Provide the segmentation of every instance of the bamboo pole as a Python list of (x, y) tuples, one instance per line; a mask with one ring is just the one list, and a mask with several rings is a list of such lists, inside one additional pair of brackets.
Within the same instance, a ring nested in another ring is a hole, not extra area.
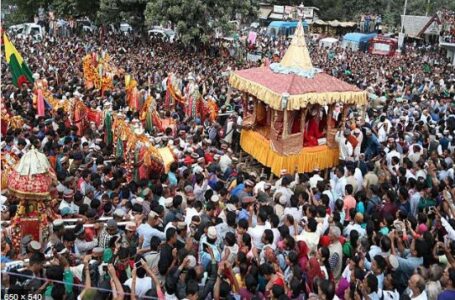
[(288, 135), (288, 110), (284, 110), (283, 129), (283, 135), (282, 133), (283, 139), (286, 139)]

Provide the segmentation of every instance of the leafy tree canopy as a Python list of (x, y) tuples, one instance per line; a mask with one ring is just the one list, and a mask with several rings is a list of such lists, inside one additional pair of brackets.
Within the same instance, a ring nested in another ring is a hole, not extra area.
[(254, 15), (257, 10), (257, 6), (251, 1), (223, 0), (163, 0), (159, 1), (148, 1), (145, 12), (145, 20), (147, 26), (158, 25), (169, 22), (176, 25), (177, 32), (181, 41), (186, 44), (195, 44), (204, 43), (218, 30), (225, 32), (233, 29), (234, 25), (228, 22), (239, 16), (243, 18)]

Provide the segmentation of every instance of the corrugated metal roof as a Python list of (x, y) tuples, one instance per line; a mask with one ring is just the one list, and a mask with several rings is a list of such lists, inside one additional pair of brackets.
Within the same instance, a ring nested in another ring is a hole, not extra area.
[(371, 39), (375, 37), (376, 37), (377, 34), (375, 33), (367, 34), (355, 32), (351, 33), (348, 33), (344, 35), (343, 40), (346, 41), (357, 42), (357, 43), (370, 40)]
[(284, 19), (284, 15), (279, 13), (271, 13), (269, 16), (270, 20), (271, 19), (283, 20)]
[(404, 33), (408, 36), (413, 38), (418, 36), (421, 31), (427, 23), (431, 21), (432, 17), (424, 16), (401, 15), (402, 24), (404, 29)]
[(259, 10), (259, 18), (262, 19), (267, 19), (272, 11), (272, 8), (268, 8), (262, 7)]

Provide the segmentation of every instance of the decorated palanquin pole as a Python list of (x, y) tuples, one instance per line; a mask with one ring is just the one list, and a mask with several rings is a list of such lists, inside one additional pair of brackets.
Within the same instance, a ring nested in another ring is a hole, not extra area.
[(104, 92), (113, 89), (113, 77), (117, 71), (116, 67), (111, 64), (111, 59), (108, 53), (102, 52), (100, 56), (95, 52), (90, 53), (92, 54), (87, 54), (83, 59), (83, 64), (84, 84), (86, 89), (90, 89), (94, 88), (100, 90), (102, 96)]
[(140, 111), (139, 91), (137, 87), (137, 81), (129, 74), (125, 74), (125, 79), (126, 101), (126, 102), (131, 111), (135, 112)]
[(1, 132), (2, 136), (6, 136), (8, 128), (10, 116), (8, 111), (4, 104), (4, 101), (1, 101), (0, 105), (1, 121), (1, 125), (0, 123), (1, 128)]
[(186, 103), (185, 104), (185, 113), (187, 117), (191, 117), (193, 118), (197, 116), (197, 108), (198, 100), (199, 102), (201, 96), (199, 92), (199, 88), (193, 75), (190, 73), (188, 76), (188, 83), (184, 90)]
[(146, 133), (152, 134), (153, 128), (156, 128), (157, 131), (161, 132), (164, 130), (163, 121), (158, 114), (156, 110), (156, 103), (152, 96), (148, 96), (143, 105), (140, 111), (139, 118), (142, 123)]
[(8, 178), (8, 175), (10, 172), (14, 167), (19, 160), (19, 159), (13, 152), (2, 149), (1, 154), (1, 188), (2, 190), (6, 190), (8, 186), (7, 182)]
[(97, 127), (98, 127), (105, 122), (106, 113), (99, 109), (94, 109), (87, 107), (81, 99), (79, 94), (76, 94), (73, 98), (65, 100), (56, 99), (48, 90), (44, 90), (44, 93), (46, 101), (53, 110), (56, 111), (61, 108), (68, 116), (67, 121), (69, 125), (75, 125), (78, 129), (77, 133), (80, 135), (83, 135), (85, 130), (89, 125), (90, 122), (94, 122)]
[(118, 113), (114, 118), (113, 127), (113, 140), (116, 156), (124, 158), (127, 166), (127, 178), (132, 179), (136, 171), (139, 178), (143, 179), (148, 178), (149, 173), (161, 173), (165, 170), (165, 166), (159, 150), (153, 146), (148, 135), (145, 134), (139, 120), (133, 120), (131, 125), (122, 113)]
[(0, 102), (1, 112), (1, 132), (2, 136), (6, 136), (8, 129), (11, 129), (22, 128), (25, 123), (25, 122), (21, 116), (11, 116), (10, 114), (4, 105), (3, 101), (1, 104)]
[[(184, 89), (184, 94), (182, 95), (179, 88), (179, 84), (180, 82), (174, 74), (170, 74), (167, 79), (167, 83), (165, 103), (164, 107), (166, 110), (176, 104), (181, 105), (187, 117), (200, 117), (203, 122), (207, 116), (212, 122), (217, 119), (219, 110), (216, 100), (209, 96), (204, 100), (199, 90), (199, 87), (194, 76), (190, 73), (187, 78), (188, 82)], [(167, 124), (162, 127), (167, 127)]]
[(265, 65), (259, 67), (232, 72), (229, 79), (230, 85), (243, 93), (242, 97), (244, 112), (240, 144), (243, 150), (264, 165), (271, 168), (272, 173), (279, 175), (281, 170), (285, 169), (291, 172), (296, 171), (300, 173), (329, 168), (337, 165), (339, 158), (338, 146), (335, 140), (335, 134), (340, 128), (345, 120), (333, 121), (338, 118), (335, 114), (337, 107), (343, 106), (343, 111), (350, 106), (364, 106), (367, 102), (367, 93), (356, 87), (323, 72), (319, 69), (313, 67), (306, 44), (302, 23), (299, 22), (290, 45), (280, 62)]
[(172, 107), (177, 103), (179, 103), (184, 106), (186, 103), (185, 97), (182, 94), (180, 88), (181, 80), (177, 78), (176, 74), (170, 73), (167, 79), (166, 89), (165, 104), (165, 109), (168, 109)]
[(93, 54), (87, 54), (83, 59), (83, 66), (84, 84), (86, 89), (89, 89), (96, 88), (99, 83), (98, 75), (96, 67), (97, 65), (96, 58), (94, 57), (95, 53), (91, 53)]
[(77, 133), (80, 137), (84, 134), (84, 130), (86, 129), (89, 124), (88, 118), (88, 111), (89, 113), (87, 106), (77, 97), (71, 101), (70, 119), (73, 125), (74, 125), (78, 128)]
[(48, 235), (48, 222), (52, 220), (53, 214), (50, 207), (46, 205), (51, 199), (51, 189), (57, 182), (54, 170), (52, 169), (46, 156), (37, 150), (33, 148), (25, 153), (15, 167), (9, 172), (7, 182), (9, 192), (11, 196), (19, 199), (19, 206), (16, 214), (12, 220), (11, 227), (12, 228), (11, 235), (12, 241), (15, 248), (19, 249), (22, 237), (31, 234), (36, 241), (44, 241)]
[(104, 104), (103, 119), (104, 128), (105, 132), (105, 137), (104, 135), (106, 145), (111, 146), (113, 143), (113, 132), (112, 128), (113, 124), (113, 117), (112, 104), (109, 102), (105, 102)]
[(40, 75), (36, 73), (33, 76), (34, 80), (35, 80), (33, 88), (33, 104), (35, 108), (37, 111), (37, 115), (41, 117), (46, 115), (45, 114), (45, 110), (44, 93), (47, 89), (48, 85), (48, 83), (46, 79), (40, 79)]
[(204, 122), (207, 117), (211, 122), (215, 122), (217, 120), (219, 109), (218, 105), (215, 99), (211, 96), (207, 96), (205, 100), (201, 98), (199, 99), (198, 104), (198, 113), (201, 117), (201, 121)]

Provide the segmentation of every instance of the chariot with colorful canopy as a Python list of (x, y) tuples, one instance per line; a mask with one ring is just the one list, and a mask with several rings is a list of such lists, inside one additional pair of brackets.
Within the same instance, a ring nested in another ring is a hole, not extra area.
[(337, 165), (339, 156), (338, 147), (334, 140), (336, 132), (341, 125), (349, 106), (364, 106), (367, 102), (367, 94), (356, 87), (329, 75), (313, 67), (306, 44), (302, 25), (299, 21), (294, 37), (281, 62), (233, 72), (229, 80), (231, 86), (243, 92), (242, 96), (244, 107), (243, 115), (244, 119), (240, 144), (243, 149), (262, 164), (271, 168), (271, 172), (277, 175), (284, 169), (291, 171), (306, 172), (333, 167)]
[(15, 198), (19, 200), (19, 205), (16, 214), (12, 220), (11, 225), (11, 233), (13, 245), (19, 248), (21, 239), (26, 235), (32, 235), (35, 240), (40, 241), (44, 240), (49, 235), (47, 224), (55, 217), (47, 202), (51, 200), (51, 192), (57, 181), (55, 174), (47, 158), (44, 154), (33, 148), (23, 155), (17, 164), (8, 172), (7, 184), (9, 197)]

